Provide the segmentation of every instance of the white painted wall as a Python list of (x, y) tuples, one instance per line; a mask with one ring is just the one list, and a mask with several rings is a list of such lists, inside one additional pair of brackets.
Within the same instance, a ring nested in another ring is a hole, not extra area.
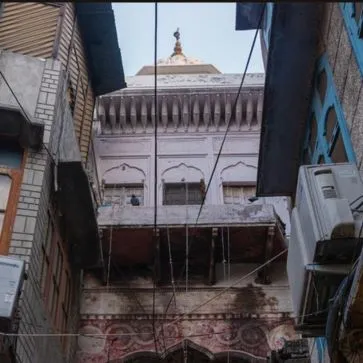
[[(95, 151), (99, 178), (109, 184), (117, 183), (144, 184), (144, 196), (145, 206), (154, 206), (154, 157), (154, 136), (137, 134), (117, 136), (111, 135), (100, 135), (95, 138)], [(207, 186), (213, 169), (223, 137), (223, 133), (212, 133), (184, 134), (162, 133), (158, 138), (158, 149), (157, 196), (158, 204), (162, 206), (162, 188), (163, 182), (199, 182), (203, 177)], [(230, 133), (227, 138), (212, 181), (206, 200), (206, 204), (223, 204), (223, 183), (229, 182), (242, 183), (255, 183), (257, 176), (258, 153), (259, 147), (259, 132), (253, 131)], [(287, 225), (287, 235), (290, 230), (289, 221), (288, 198), (262, 198), (257, 203), (266, 203), (274, 205), (281, 218)]]

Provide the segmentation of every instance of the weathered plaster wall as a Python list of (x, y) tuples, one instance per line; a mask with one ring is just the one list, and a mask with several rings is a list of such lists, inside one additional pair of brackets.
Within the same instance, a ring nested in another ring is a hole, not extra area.
[[(172, 285), (158, 289), (155, 296), (155, 304), (158, 347), (159, 353), (181, 344), (182, 339), (188, 339), (213, 354), (237, 350), (243, 357), (255, 362), (264, 361), (268, 352), (282, 344), (282, 336), (289, 340), (295, 336), (290, 317), (292, 312), (288, 285), (284, 264), (271, 266), (272, 285), (266, 286), (255, 284), (256, 274), (252, 274), (231, 289), (226, 288), (258, 266), (251, 264), (231, 264), (229, 279), (225, 274), (225, 269), (222, 264), (216, 263), (217, 284), (211, 287), (194, 280), (189, 282), (188, 291), (184, 287), (177, 290), (175, 301), (164, 315), (173, 292)], [(151, 333), (153, 284), (148, 276), (127, 276), (127, 284), (114, 282), (105, 287), (93, 274), (86, 274), (84, 281), (81, 310), (81, 334), (102, 334), (101, 339), (83, 336), (79, 339), (78, 362), (93, 362), (102, 363), (128, 357), (136, 352), (155, 351), (153, 337)], [(103, 207), (99, 209), (99, 225), (118, 224), (145, 224), (153, 221), (155, 147), (153, 133), (146, 132), (136, 122), (132, 133), (111, 132), (100, 134), (94, 140), (95, 155), (98, 177), (108, 183), (144, 183), (145, 208), (123, 208)], [(157, 202), (160, 220), (182, 224), (188, 215), (188, 224), (195, 221), (198, 207), (168, 206), (162, 206), (162, 187), (164, 182), (199, 182), (202, 177), (207, 185), (214, 166), (225, 131), (217, 128), (197, 130), (185, 129), (180, 124), (177, 129), (160, 127), (158, 138)], [(213, 177), (200, 220), (209, 221), (213, 224), (244, 223), (274, 222), (273, 206), (252, 206), (250, 213), (240, 207), (235, 207), (233, 211), (223, 207), (223, 183), (237, 183), (256, 184), (259, 143), (259, 132), (257, 128), (231, 129), (225, 143)], [(170, 75), (158, 77), (158, 85), (165, 93), (184, 88), (187, 95), (194, 88), (203, 87), (203, 95), (219, 86), (226, 92), (239, 85), (240, 75)], [(142, 100), (143, 92), (152, 86), (150, 75), (128, 79), (128, 89), (112, 94), (134, 95)], [(289, 227), (288, 200), (270, 198), (269, 202), (274, 205), (285, 222)], [(264, 75), (249, 75), (246, 79), (246, 87), (262, 89)], [(171, 323), (165, 330), (166, 342), (163, 341), (161, 325), (166, 322)], [(127, 334), (114, 339), (107, 337), (109, 333)], [(115, 105), (108, 114), (115, 122)], [(196, 309), (197, 305), (207, 301), (202, 307)], [(256, 204), (268, 201), (262, 198)]]
[[(185, 136), (173, 135), (160, 136), (158, 142), (158, 203), (162, 205), (162, 182), (182, 182), (183, 179), (190, 182), (199, 182), (202, 177), (207, 183), (217, 156), (222, 137), (222, 135), (205, 135), (189, 135)], [(99, 174), (108, 184), (116, 181), (123, 183), (131, 182), (135, 183), (145, 181), (145, 204), (152, 207), (154, 199), (153, 191), (154, 179), (154, 140), (152, 136), (144, 137), (131, 136), (129, 137), (111, 138), (100, 137), (95, 140), (95, 147), (100, 158), (99, 167)], [(234, 181), (249, 182), (253, 183), (256, 179), (256, 174), (258, 157), (257, 157), (259, 138), (258, 132), (250, 135), (232, 135), (228, 137), (207, 197), (207, 202), (213, 204), (223, 203), (222, 182)], [(122, 170), (122, 166), (126, 166), (126, 170)]]
[[(178, 289), (168, 311), (167, 315), (163, 315), (173, 293), (171, 287), (157, 290), (155, 301), (159, 352), (167, 350), (187, 339), (214, 354), (229, 351), (238, 351), (246, 357), (257, 357), (263, 361), (270, 350), (279, 347), (283, 344), (282, 338), (291, 339), (295, 337), (290, 316), (291, 306), (285, 269), (283, 264), (274, 264), (272, 272), (272, 284), (268, 286), (254, 284), (255, 274), (251, 275), (231, 289), (225, 289), (258, 266), (251, 264), (232, 265), (230, 279), (224, 278), (223, 268), (219, 263), (217, 267), (218, 282), (213, 288), (195, 284), (187, 291)], [(120, 337), (111, 344), (112, 337), (95, 338), (82, 336), (79, 341), (78, 362), (107, 362), (107, 359), (117, 359), (124, 358), (136, 352), (155, 351), (152, 333), (152, 282), (148, 277), (128, 279), (127, 284), (123, 283), (104, 286), (91, 274), (86, 274), (84, 282), (84, 289), (81, 308), (81, 334), (127, 334)], [(165, 343), (161, 333), (163, 323)]]
[[(153, 206), (154, 200), (154, 138), (150, 136), (143, 136), (133, 135), (120, 137), (99, 135), (94, 141), (97, 164), (97, 169), (100, 180), (104, 179), (106, 183), (144, 183), (145, 206)], [(160, 135), (158, 139), (158, 204), (162, 205), (162, 183), (167, 182), (199, 182), (202, 177), (207, 185), (223, 138), (223, 133), (205, 133), (203, 134), (178, 135), (172, 134)], [(258, 159), (259, 137), (259, 132), (231, 132), (227, 137), (206, 200), (206, 204), (218, 205), (223, 203), (223, 183), (232, 182), (254, 184), (256, 180)], [(264, 202), (273, 204), (277, 212), (287, 226), (287, 233), (289, 233), (289, 207), (287, 198), (262, 198), (258, 203)]]

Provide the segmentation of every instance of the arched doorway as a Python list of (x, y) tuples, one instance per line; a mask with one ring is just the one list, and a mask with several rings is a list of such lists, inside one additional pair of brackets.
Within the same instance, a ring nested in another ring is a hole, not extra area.
[(109, 363), (207, 363), (211, 362), (218, 363), (258, 363), (266, 361), (257, 358), (249, 357), (244, 352), (235, 352), (237, 351), (219, 353), (215, 355), (208, 350), (186, 339), (185, 341), (175, 346), (168, 349), (165, 353), (160, 356), (153, 352), (137, 352), (122, 360), (113, 361)]
[(168, 349), (165, 353), (157, 357), (155, 353), (144, 353), (140, 352), (134, 354), (128, 358), (123, 360), (124, 363), (167, 363), (193, 363), (208, 363), (215, 360), (213, 354), (199, 346), (187, 340), (175, 346)]

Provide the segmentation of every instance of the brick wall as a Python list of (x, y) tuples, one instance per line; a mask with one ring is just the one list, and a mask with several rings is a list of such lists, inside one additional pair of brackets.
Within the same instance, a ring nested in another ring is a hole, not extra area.
[[(41, 295), (40, 285), (41, 265), (41, 248), (42, 242), (46, 237), (46, 229), (49, 221), (47, 212), (53, 173), (51, 158), (44, 148), (38, 152), (29, 151), (26, 157), (25, 168), (11, 242), (9, 255), (25, 259), (28, 278), (24, 285), (19, 308), (19, 334), (48, 333), (52, 332)], [(43, 140), (55, 160), (63, 115), (59, 102), (64, 106), (65, 88), (64, 90), (65, 76), (58, 61), (46, 60), (41, 86), (34, 116), (44, 122), (45, 128)], [(17, 340), (17, 358), (20, 363), (45, 363), (51, 360), (53, 363), (70, 362), (70, 358), (63, 357), (60, 347), (60, 341), (58, 337), (39, 337), (19, 336)], [(71, 328), (76, 328), (77, 313), (73, 313), (74, 324)], [(77, 305), (73, 304), (75, 311), (78, 311)], [(79, 283), (77, 276), (75, 276), (76, 283)], [(70, 350), (74, 351), (74, 345)]]
[(363, 171), (363, 103), (362, 80), (355, 55), (351, 45), (342, 14), (339, 3), (326, 3), (322, 27), (322, 42), (328, 57), (329, 63), (333, 72), (335, 83), (344, 114), (350, 133), (353, 146), (357, 159), (358, 167)]

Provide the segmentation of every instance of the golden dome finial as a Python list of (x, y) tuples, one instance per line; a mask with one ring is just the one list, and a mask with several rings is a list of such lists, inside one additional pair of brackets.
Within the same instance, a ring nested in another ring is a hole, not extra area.
[(181, 44), (179, 40), (180, 38), (179, 26), (176, 31), (175, 31), (173, 35), (176, 39), (176, 41), (174, 49), (174, 53), (171, 55), (172, 57), (176, 55), (183, 55), (182, 50)]

